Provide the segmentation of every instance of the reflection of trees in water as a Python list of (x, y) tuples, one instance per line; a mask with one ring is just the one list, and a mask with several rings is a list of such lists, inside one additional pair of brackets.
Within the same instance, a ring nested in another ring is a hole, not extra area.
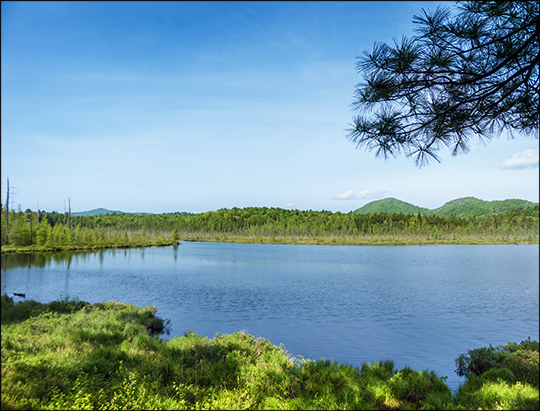
[(72, 253), (66, 252), (54, 252), (56, 253), (52, 253), (52, 260), (59, 265), (63, 264), (69, 257)]
[(50, 261), (51, 256), (48, 256), (44, 253), (15, 253), (11, 254), (2, 254), (2, 269), (27, 268), (42, 268), (46, 266)]
[[(53, 265), (64, 267), (69, 270), (73, 263), (79, 262), (86, 263), (89, 257), (97, 258), (102, 268), (106, 253), (114, 258), (117, 254), (127, 259), (128, 265), (132, 252), (137, 252), (140, 256), (142, 262), (145, 258), (145, 248), (131, 250), (127, 249), (120, 250), (110, 249), (104, 249), (87, 251), (85, 250), (73, 252), (67, 251), (49, 252), (41, 253), (37, 252), (31, 253), (4, 253), (1, 257), (1, 266), (2, 270), (21, 268), (43, 268)], [(174, 262), (177, 262), (178, 254), (179, 245), (172, 246)]]
[(103, 268), (104, 254), (104, 250), (99, 250), (98, 252), (98, 256), (100, 264), (100, 268)]
[[(89, 254), (95, 254), (95, 251), (86, 252), (84, 251), (80, 251), (75, 253), (64, 251), (63, 252), (45, 253), (8, 253), (2, 254), (2, 270), (20, 268), (43, 268), (52, 264), (61, 265), (69, 269), (74, 259), (77, 260), (79, 259), (86, 260)], [(103, 263), (103, 256), (100, 252), (100, 262)]]
[(178, 245), (174, 245), (172, 246), (173, 250), (173, 255), (175, 263), (177, 262), (178, 252), (179, 245), (178, 247)]

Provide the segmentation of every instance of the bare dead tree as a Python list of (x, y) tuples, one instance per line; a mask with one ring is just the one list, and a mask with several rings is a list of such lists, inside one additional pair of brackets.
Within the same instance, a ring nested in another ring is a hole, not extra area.
[(6, 209), (6, 225), (5, 236), (5, 240), (4, 244), (7, 244), (8, 242), (9, 228), (9, 178), (7, 178), (7, 190)]
[(30, 227), (30, 245), (32, 245), (33, 238), (32, 237), (32, 212), (30, 211), (29, 219)]

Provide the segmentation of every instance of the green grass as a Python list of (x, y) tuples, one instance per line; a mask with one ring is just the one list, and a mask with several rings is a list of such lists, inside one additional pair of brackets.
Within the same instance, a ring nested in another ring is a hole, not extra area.
[(495, 409), (507, 407), (514, 409), (538, 409), (538, 380), (530, 379), (528, 372), (538, 366), (538, 343), (530, 340), (506, 346), (504, 358), (490, 358), (492, 367), (478, 376), (474, 373), (477, 356), (471, 351), (462, 360), (463, 370), (468, 370), (468, 381), (453, 395), (443, 378), (430, 371), (417, 371), (407, 367), (397, 370), (391, 360), (364, 365), (360, 368), (327, 360), (298, 360), (269, 341), (240, 332), (229, 335), (217, 335), (211, 339), (191, 333), (165, 341), (157, 334), (166, 328), (166, 322), (156, 317), (154, 307), (141, 307), (115, 302), (93, 304), (67, 299), (45, 304), (30, 301), (14, 304), (12, 298), (2, 295), (2, 375), (2, 409), (457, 409)]

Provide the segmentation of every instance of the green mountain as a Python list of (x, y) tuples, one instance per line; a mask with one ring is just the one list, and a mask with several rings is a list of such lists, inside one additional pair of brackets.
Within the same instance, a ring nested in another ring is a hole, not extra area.
[(392, 198), (387, 198), (379, 200), (373, 201), (354, 211), (354, 213), (359, 214), (363, 214), (382, 213), (387, 212), (409, 214), (419, 214), (417, 213), (425, 214), (430, 212), (430, 210), (426, 208), (422, 208), (406, 202)]
[(122, 211), (114, 210), (110, 210), (102, 208), (97, 208), (99, 209), (88, 210), (90, 211), (76, 212), (72, 213), (73, 216), (93, 216), (97, 215), (114, 214), (112, 213), (121, 214), (152, 214), (150, 213), (127, 213)]
[(409, 214), (435, 215), (443, 217), (453, 216), (464, 218), (472, 217), (483, 218), (489, 217), (520, 208), (527, 208), (537, 206), (538, 204), (526, 200), (510, 199), (499, 201), (486, 201), (471, 197), (465, 197), (447, 202), (442, 206), (432, 210), (420, 207), (392, 198), (387, 198), (369, 203), (354, 211), (354, 213), (361, 214), (382, 213), (387, 212)]
[(465, 197), (459, 199), (453, 200), (446, 203), (443, 206), (433, 210), (432, 214), (444, 217), (454, 215), (457, 217), (467, 218), (473, 216), (480, 218), (484, 218), (489, 217), (519, 208), (525, 208), (534, 206), (536, 203), (525, 200), (513, 199), (490, 201), (486, 201), (471, 197)]

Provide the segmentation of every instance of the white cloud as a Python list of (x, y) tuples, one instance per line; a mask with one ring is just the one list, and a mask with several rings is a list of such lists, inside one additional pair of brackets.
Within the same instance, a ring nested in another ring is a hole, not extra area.
[(372, 192), (369, 190), (363, 190), (358, 193), (357, 192), (356, 198), (361, 199), (373, 199), (381, 196), (384, 195), (384, 192)]
[(339, 200), (343, 200), (374, 199), (382, 197), (388, 193), (385, 191), (377, 192), (373, 192), (369, 190), (363, 190), (355, 194), (354, 190), (348, 190), (343, 193), (336, 196), (335, 199)]
[(525, 151), (514, 154), (511, 158), (506, 160), (501, 164), (501, 168), (512, 169), (521, 169), (534, 168), (539, 167), (539, 149), (530, 149)]
[(353, 199), (355, 198), (354, 191), (352, 190), (348, 190), (341, 194), (336, 196), (337, 199), (340, 200), (344, 200)]

